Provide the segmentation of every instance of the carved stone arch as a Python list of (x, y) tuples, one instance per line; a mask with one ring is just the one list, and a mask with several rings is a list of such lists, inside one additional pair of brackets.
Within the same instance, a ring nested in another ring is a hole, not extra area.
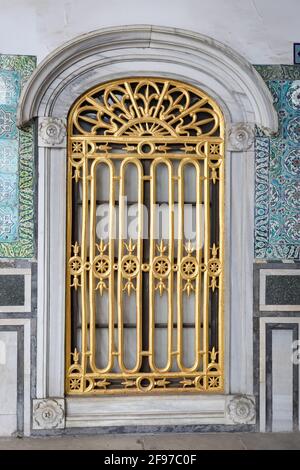
[(77, 98), (88, 89), (110, 80), (136, 76), (160, 76), (182, 81), (203, 90), (218, 103), (224, 115), (227, 134), (226, 157), (226, 255), (228, 262), (226, 272), (225, 318), (226, 330), (225, 357), (226, 369), (225, 394), (212, 397), (180, 397), (176, 399), (143, 397), (137, 402), (133, 397), (112, 398), (106, 397), (104, 411), (100, 398), (93, 399), (93, 410), (88, 402), (72, 398), (67, 401), (66, 426), (98, 426), (136, 424), (141, 420), (144, 424), (234, 424), (231, 415), (226, 412), (226, 401), (231, 393), (252, 396), (252, 300), (254, 153), (253, 145), (255, 125), (273, 132), (277, 132), (277, 117), (269, 91), (260, 76), (245, 59), (224, 45), (208, 37), (184, 30), (162, 27), (140, 25), (104, 29), (86, 34), (74, 39), (52, 53), (39, 65), (23, 90), (18, 111), (19, 127), (35, 120), (39, 130), (38, 145), (39, 183), (38, 196), (38, 312), (36, 398), (64, 398), (64, 323), (65, 301), (65, 241), (66, 211), (65, 191), (66, 171), (66, 121), (69, 110)]

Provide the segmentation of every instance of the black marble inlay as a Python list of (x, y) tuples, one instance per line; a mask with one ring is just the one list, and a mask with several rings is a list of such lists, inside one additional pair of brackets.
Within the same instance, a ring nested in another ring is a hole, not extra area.
[(25, 288), (25, 284), (24, 275), (6, 275), (2, 274), (4, 275), (0, 275), (0, 306), (24, 306), (24, 298), (25, 294), (24, 290)]
[(266, 305), (300, 305), (300, 275), (267, 275), (266, 278)]

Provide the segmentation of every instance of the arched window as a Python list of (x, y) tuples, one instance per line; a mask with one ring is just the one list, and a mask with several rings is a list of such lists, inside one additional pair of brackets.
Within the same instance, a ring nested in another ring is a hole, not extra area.
[(93, 88), (80, 97), (71, 108), (68, 119), (67, 286), (66, 394), (111, 394), (178, 392), (220, 392), (223, 388), (223, 281), (224, 129), (223, 116), (217, 104), (201, 90), (181, 82), (164, 78), (142, 77), (112, 81)]

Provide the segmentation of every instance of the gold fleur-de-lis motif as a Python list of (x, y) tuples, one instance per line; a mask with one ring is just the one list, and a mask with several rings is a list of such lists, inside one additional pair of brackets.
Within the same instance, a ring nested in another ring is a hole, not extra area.
[(110, 386), (111, 382), (107, 381), (106, 379), (101, 379), (103, 380), (96, 381), (95, 384), (97, 387), (106, 389), (109, 384)]
[(185, 282), (183, 289), (183, 292), (186, 292), (189, 297), (191, 292), (195, 291), (195, 287), (193, 282), (196, 277), (198, 273), (198, 263), (196, 258), (192, 255), (195, 250), (194, 246), (192, 244), (190, 239), (184, 247), (187, 254), (181, 261), (180, 270), (181, 270), (181, 274)]
[(104, 239), (101, 239), (99, 244), (96, 244), (96, 246), (100, 254), (102, 254), (106, 251), (108, 244), (105, 244), (103, 240)]
[(216, 347), (213, 347), (210, 353), (210, 363), (213, 364), (216, 362), (217, 357), (218, 353), (215, 348)]
[(171, 269), (171, 265), (170, 261), (168, 257), (165, 253), (167, 249), (167, 245), (165, 245), (162, 239), (159, 244), (156, 244), (156, 250), (158, 251), (159, 255), (154, 258), (152, 264), (152, 271), (155, 278), (158, 279), (158, 283), (156, 284), (155, 289), (159, 291), (160, 296), (162, 296), (164, 291), (168, 289), (166, 286), (165, 281), (169, 274)]
[(104, 280), (101, 279), (98, 283), (95, 289), (95, 290), (99, 290), (100, 295), (103, 296), (104, 291), (108, 289), (108, 288)]
[(79, 361), (79, 358), (80, 354), (77, 350), (77, 348), (75, 348), (73, 354), (72, 352), (70, 353), (73, 358), (73, 361), (74, 365), (78, 365)]
[(164, 290), (168, 290), (167, 289), (163, 281), (161, 280), (159, 280), (159, 281), (155, 287), (155, 290), (158, 290), (160, 295), (160, 298), (163, 294)]
[(137, 381), (133, 380), (126, 379), (122, 382), (120, 383), (126, 388), (135, 386), (136, 382)]
[(95, 277), (99, 280), (95, 288), (95, 291), (99, 290), (100, 296), (103, 296), (104, 290), (108, 290), (108, 286), (106, 282), (111, 270), (111, 262), (109, 256), (105, 253), (110, 243), (106, 243), (101, 238), (99, 243), (94, 243), (99, 253), (94, 259), (92, 265), (93, 273)]
[(159, 244), (156, 244), (156, 247), (160, 255), (161, 255), (166, 251), (167, 247), (166, 245), (165, 247), (163, 240), (161, 240)]
[(186, 245), (185, 244), (185, 249), (188, 254), (190, 255), (194, 252), (195, 248), (193, 246), (191, 242), (191, 241), (190, 239)]
[(122, 278), (126, 278), (126, 282), (121, 291), (126, 291), (128, 296), (130, 296), (132, 290), (136, 292), (136, 288), (133, 282), (133, 278), (134, 280), (138, 274), (139, 270), (139, 261), (137, 256), (133, 254), (136, 248), (136, 245), (130, 237), (129, 243), (123, 242), (126, 249), (128, 253), (122, 258), (121, 262), (121, 266)]
[(190, 296), (191, 292), (196, 290), (194, 286), (190, 280), (187, 280), (187, 281), (184, 286), (183, 291), (184, 292), (186, 291), (188, 296)]
[(212, 249), (212, 257), (215, 258), (217, 256), (218, 250), (214, 242)]
[(160, 379), (155, 381), (155, 386), (159, 387), (163, 387), (165, 388), (169, 383), (170, 385), (170, 381), (168, 381), (164, 378), (165, 379)]
[(183, 378), (185, 379), (181, 381), (180, 380), (180, 384), (184, 385), (183, 386), (183, 388), (190, 386), (193, 386), (194, 384), (194, 380), (190, 379)]
[(130, 237), (129, 243), (124, 242), (124, 246), (125, 246), (129, 254), (132, 254), (134, 251), (136, 247), (136, 243), (135, 245)]
[(69, 287), (73, 287), (76, 291), (81, 285), (79, 281), (79, 277), (80, 277), (82, 272), (85, 268), (86, 267), (84, 264), (82, 259), (79, 254), (80, 250), (80, 247), (77, 241), (76, 241), (74, 245), (72, 245), (73, 253), (72, 257), (70, 258), (68, 263), (71, 276), (72, 276), (72, 282)]
[(210, 258), (207, 265), (208, 273), (210, 277), (211, 281), (209, 286), (212, 290), (214, 292), (216, 288), (220, 288), (219, 287), (217, 280), (220, 275), (222, 267), (220, 259), (218, 257), (218, 253), (219, 249), (214, 243), (212, 249), (211, 247), (212, 258)]
[(131, 290), (136, 291), (136, 288), (131, 280), (128, 280), (125, 284), (123, 288), (122, 287), (122, 291), (126, 291), (128, 296), (132, 295), (131, 294)]

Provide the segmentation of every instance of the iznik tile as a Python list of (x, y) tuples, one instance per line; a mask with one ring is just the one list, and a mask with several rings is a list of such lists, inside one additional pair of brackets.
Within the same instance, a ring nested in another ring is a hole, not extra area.
[(16, 107), (8, 106), (4, 105), (0, 105), (0, 139), (10, 139), (17, 138), (17, 132), (15, 115), (16, 113)]
[(0, 55), (0, 258), (31, 258), (34, 254), (34, 169), (33, 146), (33, 133), (32, 128), (20, 131), (16, 125), (16, 113), (21, 89), (35, 68), (36, 60), (33, 56)]
[(0, 140), (0, 174), (7, 173), (17, 173), (18, 169), (18, 151), (19, 145), (18, 140), (12, 140), (6, 139), (8, 140)]
[(16, 107), (17, 106), (18, 100), (20, 93), (20, 77), (19, 73), (11, 70), (0, 70), (0, 105), (4, 105)]
[[(272, 94), (279, 118), (279, 131), (277, 136), (269, 138), (258, 132), (256, 139), (256, 182), (255, 205), (255, 258), (288, 259), (300, 260), (300, 72), (299, 67), (279, 66), (273, 66), (279, 74), (279, 80), (275, 78), (269, 65), (266, 70), (260, 65), (258, 70), (266, 80), (268, 86)], [(289, 79), (284, 79), (286, 75)]]

